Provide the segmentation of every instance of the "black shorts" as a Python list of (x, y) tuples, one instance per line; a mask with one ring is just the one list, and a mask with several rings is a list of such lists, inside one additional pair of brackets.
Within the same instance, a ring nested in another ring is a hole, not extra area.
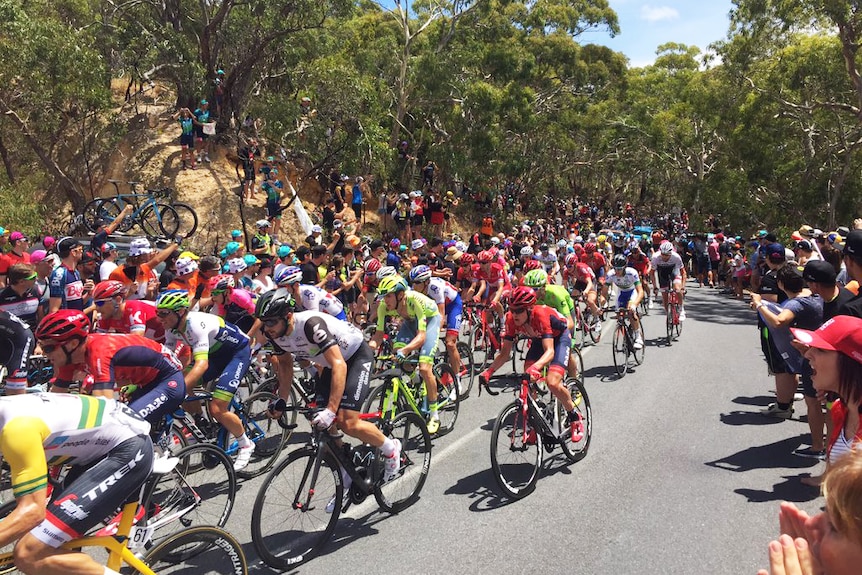
[(46, 511), (46, 518), (29, 532), (46, 545), (57, 548), (66, 542), (81, 536), (107, 518), (113, 516), (125, 502), (138, 496), (140, 487), (151, 473), (153, 459), (153, 445), (148, 435), (140, 435), (122, 442), (101, 459), (86, 465), (72, 467), (60, 492), (55, 493)]
[(254, 182), (256, 178), (256, 174), (253, 164), (243, 166), (244, 172), (244, 181), (249, 182)]
[(803, 360), (800, 378), (802, 385), (802, 392), (805, 397), (815, 398), (817, 394), (816, 390), (813, 385), (812, 372), (810, 364), (808, 360), (803, 358)]
[(424, 217), (421, 215), (415, 215), (411, 217), (411, 222), (413, 226), (422, 226), (424, 221)]
[(779, 351), (775, 347), (771, 339), (767, 334), (767, 328), (761, 326), (761, 347), (768, 366), (769, 374), (774, 375), (786, 373), (790, 371)]
[(194, 134), (184, 134), (180, 136), (180, 146), (193, 147), (194, 145)]
[[(374, 362), (374, 353), (367, 343), (363, 342), (360, 347), (347, 362), (347, 372), (345, 382), (345, 388), (340, 402), (339, 409), (345, 409), (355, 411), (361, 411), (364, 402), (370, 390), (370, 378)], [(331, 368), (324, 368), (321, 372), (316, 386), (315, 393), (318, 406), (325, 406), (329, 399), (332, 373)]]
[(359, 220), (361, 219), (362, 211), (362, 204), (352, 204), (352, 208), (356, 219)]

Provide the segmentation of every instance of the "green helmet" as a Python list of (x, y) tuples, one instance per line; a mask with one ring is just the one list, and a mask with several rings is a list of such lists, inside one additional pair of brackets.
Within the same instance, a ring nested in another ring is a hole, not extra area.
[(387, 276), (381, 279), (377, 287), (377, 298), (380, 299), (391, 293), (396, 293), (402, 291), (406, 291), (409, 287), (406, 280), (399, 275), (390, 275), (392, 276)]
[(156, 303), (156, 308), (163, 310), (178, 311), (189, 308), (190, 304), (187, 291), (181, 290), (172, 290), (161, 294)]
[(528, 272), (523, 278), (522, 285), (533, 288), (542, 288), (546, 286), (548, 282), (548, 275), (543, 269), (536, 269)]

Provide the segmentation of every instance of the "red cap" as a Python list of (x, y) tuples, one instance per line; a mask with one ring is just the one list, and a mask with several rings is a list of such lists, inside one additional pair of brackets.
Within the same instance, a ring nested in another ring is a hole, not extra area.
[(794, 337), (801, 343), (815, 348), (839, 352), (850, 357), (862, 364), (862, 318), (839, 315), (827, 321), (815, 331), (791, 328)]

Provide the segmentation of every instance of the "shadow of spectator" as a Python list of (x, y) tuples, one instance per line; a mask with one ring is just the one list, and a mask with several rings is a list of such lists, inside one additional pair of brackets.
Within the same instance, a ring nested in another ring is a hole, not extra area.
[(802, 476), (810, 476), (810, 473), (797, 476), (782, 476), (784, 481), (774, 484), (771, 491), (741, 488), (733, 491), (744, 496), (751, 502), (789, 501), (798, 503), (811, 501), (815, 499), (819, 496), (820, 492), (819, 488), (806, 485), (801, 482)]
[(800, 436), (788, 438), (777, 442), (761, 446), (753, 446), (715, 461), (705, 462), (705, 465), (734, 472), (744, 472), (759, 469), (787, 468), (794, 469), (804, 469), (813, 467), (819, 464), (819, 460), (794, 455), (793, 451), (803, 443)]

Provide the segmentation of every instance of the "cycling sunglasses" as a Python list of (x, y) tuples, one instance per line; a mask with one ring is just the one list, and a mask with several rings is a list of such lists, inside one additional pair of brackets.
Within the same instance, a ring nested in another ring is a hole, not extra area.
[(520, 307), (516, 308), (510, 308), (511, 313), (514, 315), (519, 315), (527, 312), (528, 308), (524, 307)]

